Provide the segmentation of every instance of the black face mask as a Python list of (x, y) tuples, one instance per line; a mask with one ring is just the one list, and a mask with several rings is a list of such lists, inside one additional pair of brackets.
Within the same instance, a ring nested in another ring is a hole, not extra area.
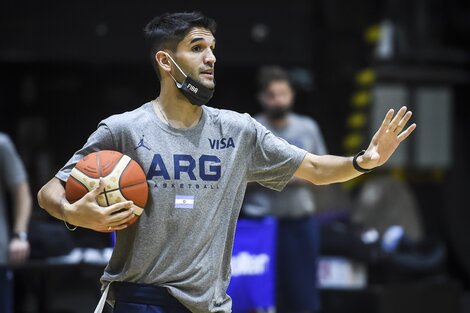
[(205, 105), (212, 97), (215, 89), (211, 89), (206, 87), (192, 78), (185, 74), (178, 65), (168, 53), (167, 55), (176, 66), (181, 73), (185, 76), (185, 78), (182, 83), (177, 82), (175, 78), (170, 74), (174, 81), (177, 87), (180, 91), (193, 105), (200, 106)]
[(264, 107), (264, 112), (268, 118), (268, 119), (273, 120), (280, 120), (286, 117), (290, 111), (292, 109), (289, 107)]

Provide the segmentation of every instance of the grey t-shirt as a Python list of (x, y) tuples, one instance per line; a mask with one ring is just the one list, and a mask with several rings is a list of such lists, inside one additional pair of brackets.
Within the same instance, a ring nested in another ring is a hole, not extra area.
[[(259, 217), (261, 216), (272, 215), (283, 218), (293, 218), (305, 216), (311, 214), (315, 211), (315, 199), (312, 186), (308, 183), (297, 181), (287, 185), (282, 192), (274, 192), (257, 184), (251, 184), (247, 191), (242, 208), (243, 212), (250, 216)], [(325, 155), (327, 151), (322, 135), (317, 123), (309, 117), (291, 113), (288, 118), (288, 123), (284, 128), (280, 129), (274, 128), (265, 117), (264, 115), (256, 115), (255, 119), (270, 130), (275, 135), (284, 139), (290, 143), (309, 152), (319, 155)]]
[[(100, 122), (97, 130), (91, 135), (86, 143), (55, 176), (65, 182), (73, 166), (85, 155), (94, 151), (108, 149), (120, 151), (137, 161), (146, 172), (150, 189), (149, 202), (137, 223), (124, 230), (117, 232), (117, 239), (113, 254), (102, 277), (103, 289), (110, 281), (124, 281), (163, 286), (192, 312), (231, 312), (231, 300), (226, 291), (230, 278), (230, 264), (235, 228), (247, 182), (256, 181), (272, 189), (281, 190), (288, 182), (304, 158), (306, 152), (277, 137), (248, 115), (226, 110), (220, 110), (204, 106), (201, 120), (194, 128), (183, 130), (175, 129), (162, 122), (155, 113), (152, 101), (133, 111), (112, 116)], [(108, 301), (112, 303), (113, 295), (111, 291)]]
[(26, 180), (27, 176), (22, 162), (18, 155), (14, 146), (9, 137), (5, 133), (0, 133), (0, 264), (6, 264), (8, 257), (8, 244), (9, 240), (8, 235), (8, 229), (6, 211), (6, 201), (5, 196), (7, 191), (11, 190), (16, 185)]

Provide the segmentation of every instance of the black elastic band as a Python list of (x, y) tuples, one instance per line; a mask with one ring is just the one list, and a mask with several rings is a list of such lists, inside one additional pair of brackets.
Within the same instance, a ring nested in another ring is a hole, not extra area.
[(366, 151), (364, 150), (362, 150), (354, 156), (352, 163), (353, 163), (353, 167), (358, 171), (362, 173), (368, 173), (372, 171), (372, 169), (365, 169), (359, 166), (359, 164), (357, 162), (357, 158), (362, 155), (364, 155)]

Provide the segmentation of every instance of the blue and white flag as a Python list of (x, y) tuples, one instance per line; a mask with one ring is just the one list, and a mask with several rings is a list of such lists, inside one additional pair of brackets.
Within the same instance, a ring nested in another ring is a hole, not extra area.
[(175, 208), (185, 208), (190, 209), (194, 208), (194, 195), (176, 195), (175, 198)]

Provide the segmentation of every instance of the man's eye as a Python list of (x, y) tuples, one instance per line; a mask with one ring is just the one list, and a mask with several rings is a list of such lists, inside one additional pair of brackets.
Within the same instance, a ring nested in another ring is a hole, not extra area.
[(198, 52), (202, 51), (202, 48), (201, 47), (197, 45), (198, 46), (193, 46), (192, 49), (193, 52)]

